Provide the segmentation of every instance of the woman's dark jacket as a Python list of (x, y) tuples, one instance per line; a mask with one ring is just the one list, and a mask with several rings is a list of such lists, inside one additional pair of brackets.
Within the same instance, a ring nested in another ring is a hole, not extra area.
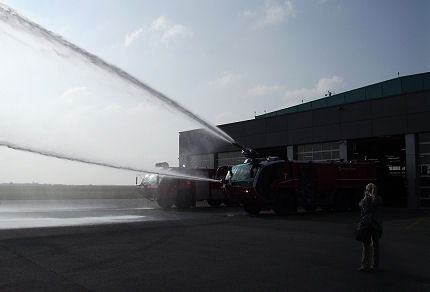
[(376, 231), (382, 233), (383, 228), (382, 223), (381, 209), (382, 201), (381, 197), (377, 196), (374, 200), (371, 196), (365, 196), (359, 203), (361, 210), (360, 222), (365, 225), (370, 226)]

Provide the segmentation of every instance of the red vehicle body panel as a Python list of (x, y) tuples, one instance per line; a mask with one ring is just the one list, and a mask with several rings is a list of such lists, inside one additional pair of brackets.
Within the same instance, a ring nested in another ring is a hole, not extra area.
[[(248, 168), (253, 164), (250, 180), (239, 181), (229, 180), (222, 186), (227, 198), (239, 201), (246, 206), (254, 206), (253, 210), (266, 209), (285, 209), (287, 204), (292, 211), (298, 206), (302, 206), (306, 209), (313, 210), (318, 206), (329, 209), (333, 208), (341, 210), (350, 208), (355, 209), (366, 185), (371, 182), (377, 183), (377, 168), (375, 164), (365, 161), (341, 162), (320, 162), (286, 161), (281, 160), (267, 161), (260, 159), (249, 164)], [(251, 176), (254, 171), (256, 176)]]
[[(222, 202), (224, 195), (222, 191), (220, 182), (209, 181), (170, 177), (165, 175), (149, 174), (144, 176), (142, 183), (138, 187), (138, 192), (145, 198), (151, 200), (156, 200), (161, 207), (168, 208), (174, 205), (181, 208), (189, 207), (195, 205), (196, 201), (200, 201), (207, 200), (215, 204)], [(195, 169), (187, 168), (171, 167), (165, 170), (176, 175), (181, 175), (202, 178), (215, 179), (216, 171), (213, 169)], [(145, 179), (151, 176), (155, 177), (152, 179)]]

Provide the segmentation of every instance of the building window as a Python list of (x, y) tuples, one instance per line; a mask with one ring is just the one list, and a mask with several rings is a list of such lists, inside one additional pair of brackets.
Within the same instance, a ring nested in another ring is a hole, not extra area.
[(197, 155), (190, 155), (188, 158), (188, 164), (185, 166), (188, 168), (210, 168), (211, 162), (210, 158), (210, 154), (201, 154)]
[(236, 151), (232, 152), (228, 152), (218, 153), (217, 165), (218, 167), (223, 166), (233, 166), (238, 164), (242, 164), (244, 162), (245, 158), (241, 151)]
[(296, 160), (314, 161), (323, 161), (340, 160), (339, 142), (330, 142), (328, 143), (319, 143), (313, 144), (297, 145)]
[(430, 176), (430, 165), (420, 165), (420, 176)]

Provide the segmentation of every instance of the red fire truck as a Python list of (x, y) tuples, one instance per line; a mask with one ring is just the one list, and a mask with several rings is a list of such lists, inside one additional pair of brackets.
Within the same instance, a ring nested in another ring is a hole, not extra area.
[(223, 190), (228, 198), (239, 201), (243, 204), (246, 211), (251, 214), (257, 214), (264, 209), (272, 209), (278, 214), (296, 213), (299, 206), (309, 211), (314, 210), (319, 207), (325, 210), (333, 209), (343, 211), (349, 208), (356, 209), (361, 198), (366, 184), (377, 181), (377, 172), (376, 165), (365, 161), (339, 162), (312, 162), (279, 160), (275, 158), (261, 158), (254, 152), (249, 152), (251, 157), (246, 160), (244, 164), (237, 165), (230, 168), (223, 182)]
[[(158, 205), (163, 208), (169, 208), (174, 205), (178, 208), (188, 208), (196, 205), (196, 201), (202, 201), (206, 200), (211, 206), (218, 206), (224, 201), (224, 194), (221, 189), (221, 185), (218, 181), (214, 181), (216, 178), (216, 171), (213, 169), (201, 169), (174, 167), (169, 167), (167, 163), (159, 163), (155, 165), (163, 168), (163, 173), (171, 173), (172, 176), (160, 174), (146, 174), (142, 176), (142, 181), (138, 187), (138, 191), (145, 199), (157, 201)], [(205, 180), (192, 179), (192, 177), (201, 178), (207, 178), (213, 181)], [(186, 178), (188, 175), (189, 179)]]

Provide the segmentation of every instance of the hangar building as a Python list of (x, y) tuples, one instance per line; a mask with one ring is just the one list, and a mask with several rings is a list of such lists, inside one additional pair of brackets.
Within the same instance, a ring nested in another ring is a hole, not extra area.
[[(385, 190), (390, 193), (386, 200), (386, 205), (414, 208), (430, 208), (430, 72), (396, 78), (276, 111), (257, 116), (253, 119), (218, 126), (242, 145), (252, 148), (266, 156), (277, 156), (281, 159), (316, 161), (343, 160), (370, 160), (384, 165), (387, 173), (385, 180), (389, 188)], [(215, 168), (225, 165), (235, 165), (243, 162), (244, 158), (239, 149), (211, 135), (204, 129), (179, 132), (179, 162), (181, 166)]]

